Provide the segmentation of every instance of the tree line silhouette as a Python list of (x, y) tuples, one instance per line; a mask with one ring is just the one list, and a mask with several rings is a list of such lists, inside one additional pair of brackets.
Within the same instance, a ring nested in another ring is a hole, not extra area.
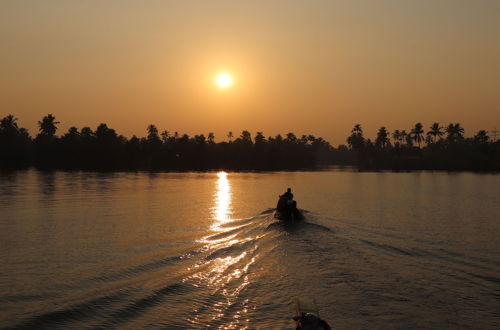
[(500, 171), (500, 142), (491, 140), (483, 129), (470, 138), (464, 138), (464, 129), (457, 123), (443, 127), (434, 122), (425, 135), (422, 123), (418, 123), (409, 131), (397, 130), (390, 134), (384, 126), (378, 130), (375, 142), (365, 138), (361, 125), (355, 125), (346, 141), (348, 145), (340, 145), (335, 149), (324, 138), (307, 135), (298, 137), (293, 133), (266, 137), (260, 131), (252, 138), (250, 131), (243, 131), (236, 139), (232, 132), (227, 133), (228, 141), (216, 142), (213, 133), (192, 136), (164, 131), (160, 133), (155, 125), (148, 125), (145, 137), (139, 138), (134, 135), (128, 139), (103, 123), (93, 130), (89, 127), (78, 128), (72, 127), (60, 137), (56, 135), (59, 122), (51, 113), (38, 122), (39, 132), (33, 139), (25, 128), (18, 126), (16, 117), (8, 115), (0, 120), (0, 168), (7, 169), (26, 168), (32, 166), (41, 169), (96, 170), (170, 170), (174, 171), (227, 169), (232, 170), (284, 170), (311, 169), (331, 165), (354, 166), (362, 170), (418, 170), (423, 169), (438, 170)]
[(473, 137), (465, 138), (464, 129), (459, 123), (451, 123), (445, 127), (436, 122), (432, 124), (426, 133), (422, 124), (418, 123), (410, 130), (395, 130), (391, 135), (384, 126), (378, 130), (375, 141), (365, 138), (360, 124), (356, 124), (347, 140), (349, 150), (355, 154), (355, 163), (359, 169), (364, 170), (385, 169), (396, 170), (445, 170), (500, 171), (500, 141), (492, 141), (485, 130), (479, 130)]
[(327, 163), (331, 150), (330, 144), (323, 139), (309, 135), (298, 138), (292, 133), (267, 138), (259, 131), (252, 140), (251, 132), (244, 131), (235, 140), (232, 131), (228, 135), (229, 141), (216, 143), (214, 134), (209, 132), (207, 136), (202, 134), (191, 137), (187, 134), (171, 133), (167, 131), (160, 133), (155, 125), (148, 125), (147, 136), (140, 138), (133, 136), (128, 139), (103, 123), (94, 130), (88, 127), (79, 128), (71, 127), (64, 135), (56, 136), (58, 122), (51, 113), (38, 122), (39, 132), (33, 139), (25, 128), (18, 127), (16, 118), (11, 114), (0, 120), (0, 168), (19, 168), (33, 166), (42, 169), (122, 170), (206, 170), (217, 169), (240, 170), (272, 170), (312, 168), (322, 163)]

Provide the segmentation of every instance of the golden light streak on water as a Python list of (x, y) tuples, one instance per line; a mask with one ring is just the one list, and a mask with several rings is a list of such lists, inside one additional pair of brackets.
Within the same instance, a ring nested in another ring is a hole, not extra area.
[[(226, 316), (226, 310), (239, 302), (241, 292), (245, 290), (251, 282), (249, 274), (249, 267), (256, 262), (256, 246), (243, 251), (239, 250), (242, 245), (260, 238), (253, 236), (241, 236), (236, 233), (232, 234), (227, 232), (245, 226), (240, 224), (233, 226), (232, 209), (232, 199), (231, 184), (226, 172), (217, 172), (216, 190), (214, 194), (214, 203), (212, 209), (212, 219), (213, 223), (210, 228), (212, 232), (197, 242), (205, 244), (206, 257), (189, 269), (192, 274), (184, 280), (193, 283), (196, 287), (210, 290), (212, 296), (222, 295), (224, 299), (208, 307), (212, 315), (210, 321), (216, 321)], [(245, 299), (241, 304), (243, 308), (234, 311), (233, 320), (219, 328), (228, 329), (247, 329), (246, 323), (250, 322), (247, 317), (249, 300)], [(193, 324), (200, 324), (196, 309), (189, 321)]]
[(217, 173), (218, 180), (217, 181), (217, 190), (215, 196), (214, 219), (216, 221), (212, 227), (215, 230), (220, 229), (220, 225), (231, 221), (231, 196), (231, 188), (227, 173), (222, 171)]

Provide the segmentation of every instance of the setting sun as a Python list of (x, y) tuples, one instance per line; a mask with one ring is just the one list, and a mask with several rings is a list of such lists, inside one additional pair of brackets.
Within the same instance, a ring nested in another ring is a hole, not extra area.
[(230, 74), (226, 73), (223, 72), (216, 75), (215, 80), (215, 84), (220, 88), (227, 88), (233, 85), (233, 78)]

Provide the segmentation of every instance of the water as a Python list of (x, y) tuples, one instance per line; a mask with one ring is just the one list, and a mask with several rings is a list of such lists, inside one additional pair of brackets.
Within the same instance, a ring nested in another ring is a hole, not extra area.
[[(46, 173), (33, 171), (0, 174), (0, 327), (48, 329), (91, 328), (260, 328), (269, 329), (292, 328), (292, 298), (297, 297), (314, 298), (321, 316), (337, 329), (469, 328), (484, 329), (498, 328), (500, 323), (500, 202), (500, 175), (461, 173), (360, 173), (344, 171), (273, 173)], [(289, 225), (277, 222), (271, 214), (277, 198), (288, 186), (292, 187), (300, 208), (306, 210), (306, 222)]]

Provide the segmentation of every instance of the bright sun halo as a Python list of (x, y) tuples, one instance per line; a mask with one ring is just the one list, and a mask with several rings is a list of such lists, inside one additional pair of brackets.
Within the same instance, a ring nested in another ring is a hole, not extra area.
[(226, 88), (230, 87), (233, 83), (233, 79), (231, 75), (227, 73), (220, 73), (216, 75), (215, 80), (215, 84), (220, 88)]

